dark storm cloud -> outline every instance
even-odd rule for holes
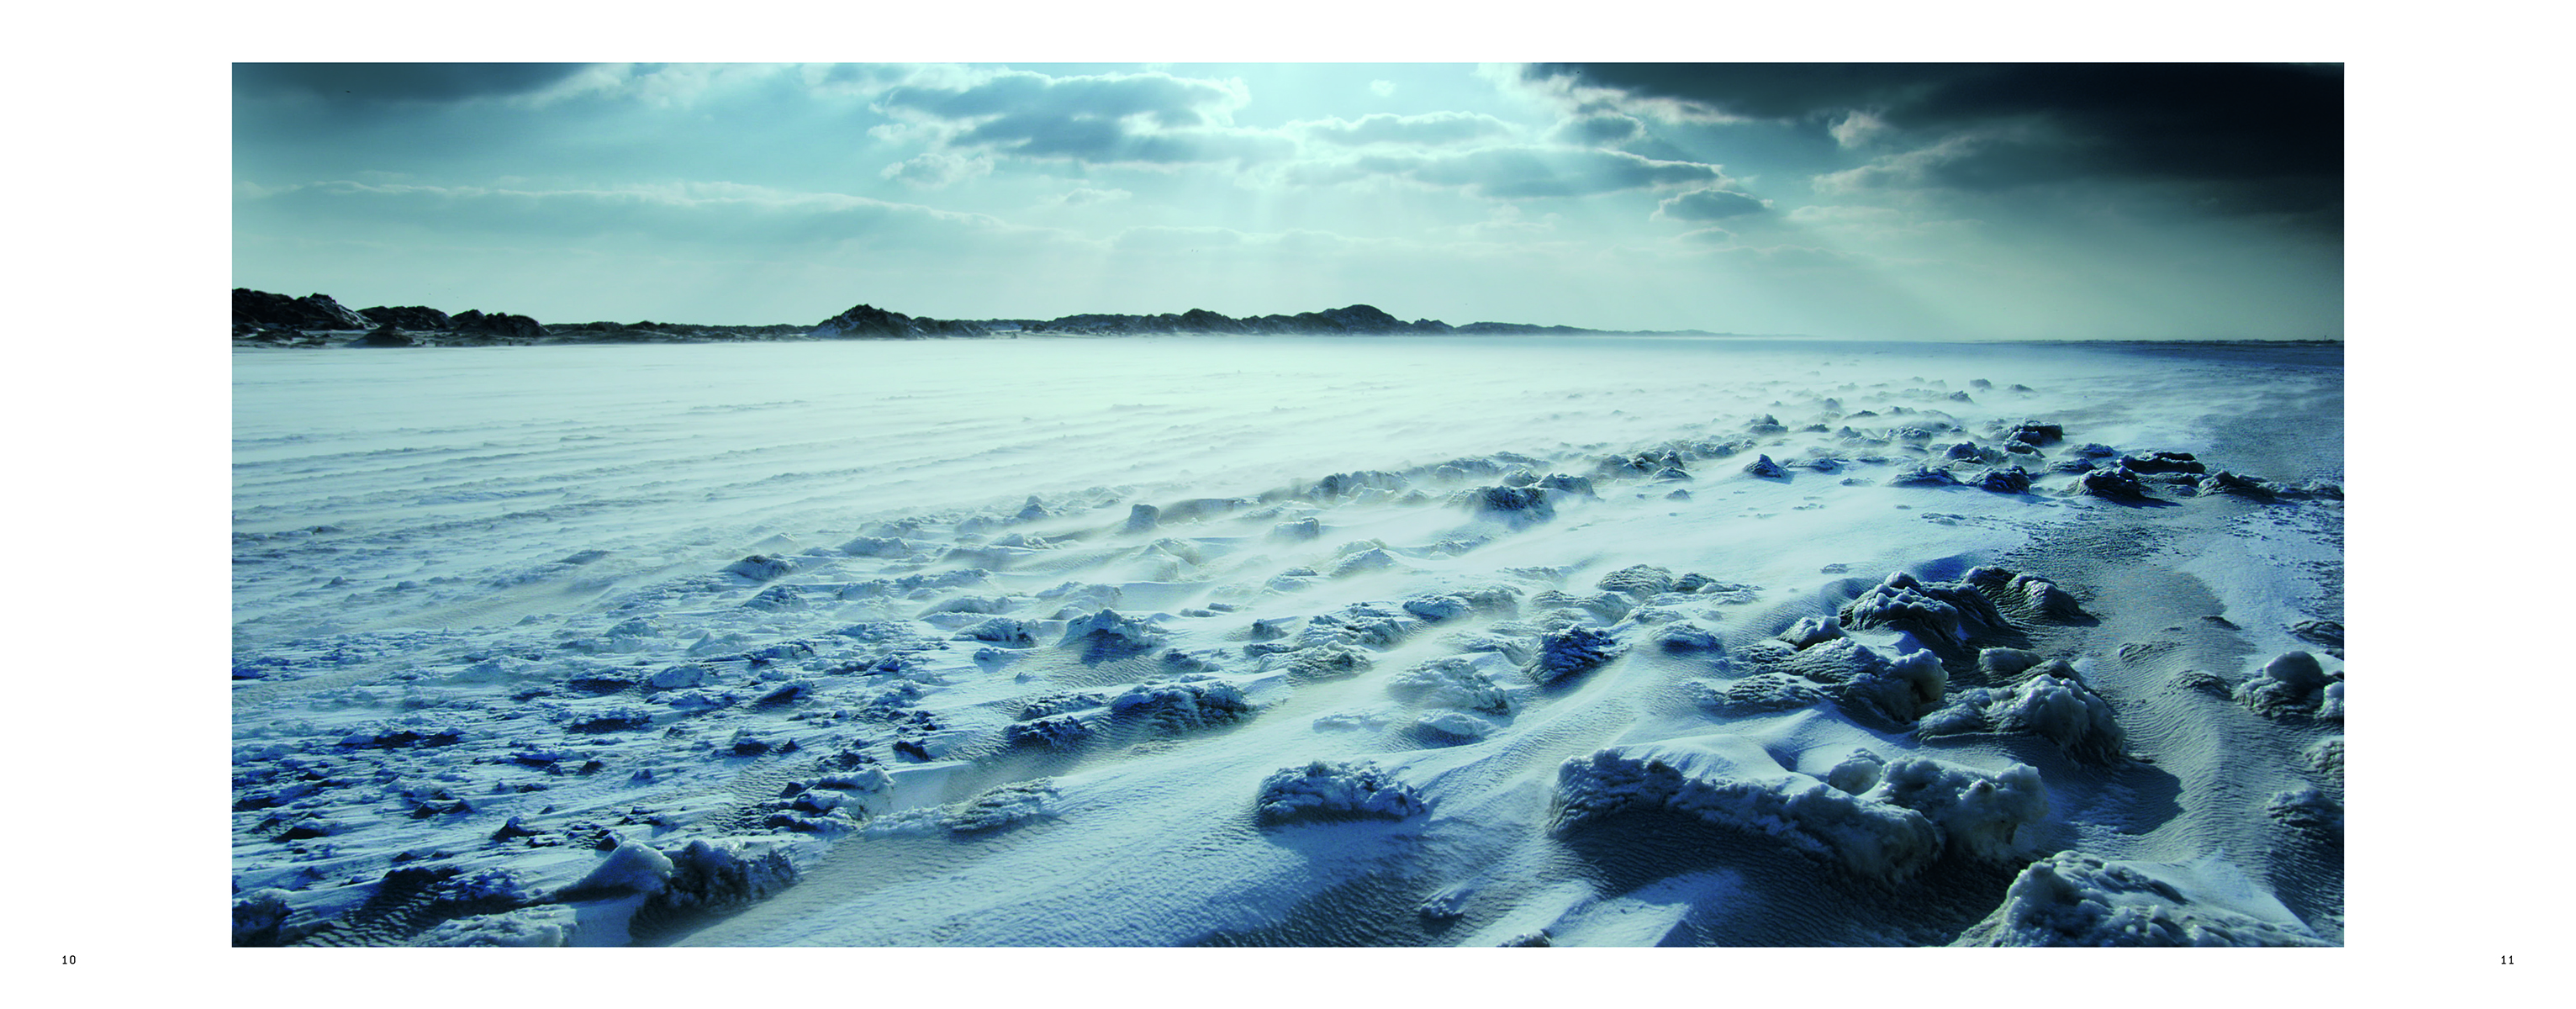
[[[270,64],[238,63],[234,65],[235,94],[247,97],[311,97],[334,101],[411,102],[441,102],[520,94],[544,89],[578,72],[585,64],[519,63],[310,63]]]
[[[1604,146],[1620,144],[1637,138],[1643,134],[1642,123],[1633,117],[1615,113],[1602,113],[1568,119],[1551,132],[1549,139],[1555,142],[1580,146]]]
[[[2341,203],[2343,83],[2341,66],[2206,64],[1821,64],[1817,65],[1549,64],[1524,67],[1525,80],[1608,90],[1610,97],[1581,92],[1585,97],[1617,104],[1617,96],[1665,100],[1727,116],[1811,121],[1822,125],[1860,111],[1923,145],[1966,134],[1982,140],[1920,171],[1911,181],[1975,190],[2093,179],[2211,185],[2218,205],[2249,211],[2316,211]]]

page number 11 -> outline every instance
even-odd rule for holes
[[[2501,965],[2512,965],[2514,962],[2514,958],[2510,955],[2503,955],[2501,958]]]

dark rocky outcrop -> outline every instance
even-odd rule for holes
[[[529,316],[503,313],[486,314],[478,310],[470,309],[453,317],[453,329],[462,334],[480,334],[503,338],[531,340],[547,335],[547,331]]]
[[[819,324],[809,334],[817,338],[834,339],[865,338],[922,338],[942,336],[982,336],[987,332],[983,323],[916,318],[861,303]]]
[[[423,306],[410,306],[394,307],[378,306],[360,310],[360,314],[377,323],[411,331],[449,330],[456,325],[446,312]]]
[[[2133,456],[2122,456],[2119,461],[2120,468],[2133,472],[2150,474],[2161,473],[2205,474],[2205,465],[2197,461],[2191,453],[2156,451],[2143,457]]]
[[[318,346],[340,342],[323,340],[320,334],[361,331],[368,335],[346,343],[350,346],[406,346],[504,342],[528,344],[549,334],[530,316],[469,310],[455,316],[428,306],[378,306],[353,312],[326,295],[317,294],[296,298],[250,289],[234,290],[234,338],[262,343]]]
[[[260,326],[297,330],[365,331],[375,329],[380,323],[340,305],[328,295],[313,294],[300,298],[292,298],[268,292],[237,288],[233,290],[233,320],[236,325],[247,323]]]

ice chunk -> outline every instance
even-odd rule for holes
[[[710,671],[704,666],[690,664],[669,667],[655,672],[646,681],[646,685],[654,690],[669,690],[700,686],[709,681]]]
[[[1112,609],[1104,608],[1095,613],[1069,620],[1061,643],[1067,645],[1100,643],[1118,645],[1133,650],[1144,650],[1161,645],[1165,640],[1163,634],[1144,618],[1123,615]]]
[[[1096,730],[1082,715],[1062,714],[1037,718],[1008,725],[1005,731],[1006,740],[1015,746],[1061,749],[1078,747],[1096,735]]]
[[[1553,504],[1545,487],[1517,487],[1495,486],[1463,491],[1451,500],[1482,514],[1519,522],[1543,521],[1554,516]]]
[[[1466,742],[1483,739],[1497,730],[1494,723],[1460,711],[1444,711],[1420,716],[1415,723],[1416,728],[1436,740],[1447,742]]]
[[[729,565],[723,570],[756,581],[769,581],[794,572],[799,568],[791,559],[755,553]]]
[[[2267,815],[2290,826],[2312,832],[2330,835],[2340,835],[2344,827],[2344,809],[2342,803],[2313,785],[2302,783],[2299,787],[2273,794],[2266,804]]]
[[[2114,719],[2108,702],[2076,680],[2043,674],[2006,688],[1974,688],[1960,693],[1951,706],[1924,716],[1916,732],[1923,737],[1988,732],[2029,734],[2048,739],[2077,759],[2104,764],[2120,758],[2125,737]]]
[[[2082,494],[2118,501],[2150,500],[2136,474],[2123,469],[2100,469],[2087,472],[2081,477],[2080,490]]]
[[[1605,591],[1623,593],[1641,601],[1658,594],[1673,591],[1674,577],[1668,569],[1647,565],[1636,565],[1612,572],[1601,579],[1596,587]]]
[[[1832,616],[1815,616],[1801,619],[1776,637],[1801,650],[1845,635],[1838,619]]]
[[[737,909],[779,892],[795,882],[799,875],[784,843],[767,839],[730,837],[713,840],[694,840],[666,860],[671,867],[665,890],[651,903],[670,908],[722,912]]]
[[[1237,688],[1223,681],[1202,680],[1139,685],[1113,698],[1108,705],[1113,717],[1143,720],[1167,730],[1187,730],[1234,721],[1248,714],[1252,708]]]
[[[1752,675],[1718,687],[1703,681],[1692,681],[1707,691],[1701,702],[1721,713],[1746,714],[1799,709],[1821,704],[1828,698],[1823,689],[1806,678],[1787,673],[1772,672]]]
[[[1717,633],[1690,620],[1681,620],[1666,625],[1656,631],[1652,639],[1658,647],[1669,652],[1714,651],[1722,650],[1724,646],[1723,640]]]
[[[2008,467],[2001,467],[1987,470],[1977,478],[1976,483],[1982,489],[1992,492],[2006,494],[2026,494],[2032,486],[2032,475],[2019,465]]]
[[[2317,946],[2326,944],[2281,905],[2214,857],[2187,864],[2115,861],[2067,850],[2033,863],[2014,880],[1997,910],[1962,934],[1955,946]]]
[[[1885,762],[1875,754],[1867,751],[1859,751],[1839,762],[1829,771],[1825,780],[1829,786],[1849,794],[1858,795],[1864,794],[1877,785],[1883,777]]]
[[[263,888],[236,894],[233,906],[233,946],[274,946],[286,937],[281,934],[282,926],[292,911],[286,899],[291,895],[285,889]]]
[[[1464,616],[1472,612],[1472,606],[1464,599],[1450,593],[1409,599],[1402,602],[1402,608],[1407,612],[1428,622],[1437,622]]]
[[[1492,680],[1485,670],[1494,660],[1465,657],[1446,657],[1419,664],[1391,678],[1386,688],[1390,695],[1427,705],[1495,714],[1510,714],[1514,707],[1509,694]]]
[[[578,933],[577,914],[572,907],[560,904],[547,904],[496,913],[456,918],[441,923],[413,938],[407,945],[417,947],[559,947],[568,945]]]
[[[1839,615],[1844,625],[1855,630],[1884,626],[1902,630],[1935,647],[1963,646],[1973,637],[2009,626],[1993,604],[1969,586],[1945,583],[1923,583],[1909,573],[1895,572],[1842,608]]]
[[[1264,823],[1361,818],[1401,819],[1424,813],[1428,807],[1417,791],[1374,763],[1318,761],[1305,766],[1282,769],[1264,780],[1257,801],[1258,816]]]
[[[1900,487],[1911,486],[1954,486],[1961,482],[1944,468],[1923,464],[1915,464],[1891,477],[1887,485]]]
[[[944,826],[954,834],[981,834],[1019,826],[1040,819],[1052,819],[1059,815],[1059,792],[1051,778],[1039,778],[1027,781],[1000,785],[947,809],[940,819]]]
[[[1996,775],[1925,758],[1909,757],[1886,764],[1881,782],[1862,798],[1885,802],[1919,812],[1941,828],[1950,847],[1979,857],[2000,858],[2022,854],[2021,828],[2046,820],[2050,809],[2044,786],[2036,769],[2016,763]]]
[[[1530,668],[1530,676],[1543,685],[1552,684],[1602,665],[1617,655],[1620,649],[1614,636],[1605,630],[1577,625],[1539,636],[1540,654]]]
[[[2073,597],[2045,578],[1992,567],[1975,567],[1962,578],[1964,582],[2008,603],[2026,608],[2035,615],[2058,621],[2080,621],[2087,617]]]
[[[1900,724],[1909,723],[1941,705],[1948,684],[1947,672],[1933,652],[1917,650],[1892,655],[1848,637],[1831,639],[1796,652],[1781,668],[1817,684],[1845,707],[1878,716]]]
[[[2331,680],[2317,659],[2302,650],[2283,654],[2267,663],[2257,676],[2238,685],[2234,698],[2257,713],[2270,718],[2301,714],[2324,717],[2330,687],[2340,687],[2340,680]],[[2341,690],[2331,690],[2334,719],[2341,719]]]
[[[2125,456],[2120,459],[2118,465],[2120,469],[2138,473],[2181,473],[2198,475],[2206,472],[2205,465],[2197,461],[2191,453],[2156,451],[2144,457]]]
[[[1664,809],[1778,838],[1794,849],[1835,860],[1861,874],[1893,880],[1911,876],[1941,853],[1942,831],[1926,814],[1869,796],[1856,796],[1779,765],[1757,742],[1738,735],[1716,734],[1611,748],[1561,764],[1557,784],[1556,824],[1559,831],[1630,809]]]
[[[2010,441],[2036,446],[2043,446],[2055,443],[2063,438],[2063,427],[2057,424],[2043,424],[2024,422],[2013,427],[2005,436]]]
[[[558,899],[595,895],[606,896],[660,893],[676,870],[673,860],[655,847],[638,842],[621,842],[589,873],[559,894]]]
[[[995,617],[961,628],[955,635],[956,640],[973,640],[989,642],[1013,648],[1035,647],[1036,624],[1016,618]]]

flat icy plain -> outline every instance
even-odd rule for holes
[[[1550,945],[2340,944],[2343,940],[2343,358],[2336,345],[1883,344],[1671,338],[1178,338],[235,352],[233,359],[233,890],[238,945]]]

